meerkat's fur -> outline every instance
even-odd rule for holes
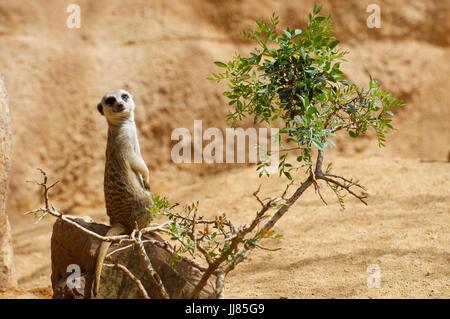
[[[135,103],[131,94],[121,89],[106,93],[97,107],[99,112],[105,117],[108,124],[108,133],[104,181],[104,189],[106,209],[110,220],[111,227],[106,236],[113,236],[132,232],[136,227],[143,228],[150,222],[150,215],[147,209],[151,204],[151,198],[148,168],[141,155],[134,118]],[[102,242],[100,246],[96,264],[93,291],[94,297],[98,294],[103,263],[111,242]]]

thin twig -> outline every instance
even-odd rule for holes
[[[363,199],[367,197],[366,195],[359,195],[355,193],[351,190],[351,186],[353,186],[353,184],[349,185],[346,185],[341,183],[326,176],[322,175],[321,174],[318,178],[333,184],[340,187],[340,188],[344,189],[350,194],[359,200],[366,205],[368,205],[366,201]]]
[[[323,196],[322,195],[320,188],[320,185],[316,182],[318,181],[314,180],[314,185],[316,193],[317,193],[322,201],[325,205],[328,205]]]
[[[344,177],[332,174],[326,173],[324,176],[336,178],[343,180],[345,182],[352,184],[352,186],[355,186],[360,188],[364,190],[365,191],[367,191],[367,189],[362,185],[352,180],[350,180]]]
[[[126,250],[133,247],[134,245],[135,244],[131,244],[121,247],[118,248],[114,250],[107,254],[105,258],[109,258],[113,255]]]
[[[117,264],[105,264],[102,266],[107,266],[105,267],[120,269],[136,286],[141,295],[144,299],[150,299],[150,298],[142,283],[137,277],[133,275],[129,269],[121,264],[115,263]]]
[[[278,251],[282,249],[281,247],[276,248],[272,248],[264,247],[258,244],[252,244],[256,247],[263,250],[270,251]]]

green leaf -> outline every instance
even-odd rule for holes
[[[289,172],[285,171],[282,173],[290,180],[292,180],[293,179],[291,174]]]
[[[287,30],[284,30],[284,33],[288,39],[291,39],[292,38],[292,34]]]
[[[307,113],[309,116],[310,116],[316,113],[317,113],[317,111],[316,107],[312,106],[310,106],[309,108],[308,106]]]
[[[315,5],[313,9],[313,14],[316,15],[321,11],[323,6],[321,5]]]
[[[325,21],[326,18],[323,16],[318,16],[314,18],[316,19],[315,20],[316,22],[320,22]]]
[[[220,61],[216,61],[213,63],[219,67],[223,68],[227,68],[227,64],[224,63]]]
[[[338,39],[334,39],[336,40],[331,41],[328,45],[330,49],[332,49],[336,47],[340,42]]]
[[[323,150],[323,144],[318,141],[314,140],[312,142],[315,147],[319,150]]]

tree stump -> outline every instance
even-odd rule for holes
[[[53,292],[53,298],[63,298],[67,299],[90,298],[93,281],[98,248],[101,242],[74,226],[59,219],[54,223],[51,244],[51,251],[52,273],[51,277]],[[200,278],[201,272],[186,262],[180,261],[173,268],[169,261],[172,253],[151,243],[145,243],[145,248],[154,268],[161,278],[170,298],[189,298],[193,288]],[[99,293],[98,298],[115,298],[119,299],[142,298],[138,288],[120,269],[103,267]],[[146,273],[138,255],[132,247],[111,256],[111,258],[104,261],[109,264],[120,263],[129,269],[131,273],[141,281],[150,298],[160,298],[159,293],[151,278]],[[103,236],[107,233],[109,226],[93,222],[89,217],[72,217],[72,219],[84,227]],[[216,298],[214,286],[211,281],[202,291],[201,298]],[[158,234],[150,233],[144,235],[142,239],[161,239]],[[129,243],[111,245],[110,252]],[[72,271],[80,270],[79,276]]]
[[[9,222],[6,213],[6,203],[8,188],[8,179],[10,170],[11,142],[10,122],[9,115],[9,110],[6,91],[0,74],[0,288],[3,288],[16,285],[15,270],[13,260],[13,251],[12,247]]]

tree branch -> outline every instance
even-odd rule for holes
[[[155,271],[150,259],[147,254],[144,245],[142,241],[142,234],[139,230],[135,230],[131,236],[134,241],[136,245],[138,254],[142,262],[145,267],[144,269],[149,275],[152,279],[157,287],[157,288],[162,299],[169,299],[169,296],[166,290],[159,274]]]
[[[105,264],[102,266],[119,269],[135,284],[142,297],[145,299],[150,299],[150,298],[143,285],[141,281],[135,276],[131,273],[128,268],[120,264],[116,263],[117,264]]]
[[[350,194],[359,200],[366,205],[368,205],[366,201],[364,199],[368,197],[365,195],[359,195],[352,191],[350,188],[356,184],[347,184],[347,185],[332,179],[333,178],[326,177],[328,176],[321,174],[323,175],[317,175],[317,178],[333,184],[343,189],[344,189]]]

